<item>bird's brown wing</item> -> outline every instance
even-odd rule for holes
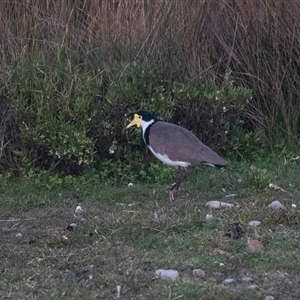
[[[149,140],[150,144],[154,151],[163,155],[166,154],[171,160],[176,161],[183,161],[188,162],[193,165],[201,163],[206,163],[220,166],[224,166],[228,163],[224,159],[200,141],[193,133],[182,127],[174,124],[159,121],[151,126],[149,133]]]

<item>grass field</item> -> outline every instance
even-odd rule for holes
[[[170,205],[167,200],[167,185],[134,184],[128,188],[127,183],[117,185],[97,184],[93,181],[80,181],[68,187],[54,183],[43,184],[24,179],[15,181],[1,177],[0,198],[1,207],[0,214],[0,299],[117,299],[117,285],[121,286],[121,299],[263,299],[267,296],[272,296],[276,299],[299,299],[300,292],[299,219],[299,165],[296,160],[284,164],[283,159],[266,162],[258,162],[251,166],[245,163],[233,163],[223,172],[207,167],[194,168],[191,179],[183,186],[175,203]],[[155,269],[177,269],[180,277],[172,282],[155,278]],[[245,237],[233,239],[224,235],[237,220],[243,226]],[[247,237],[260,240],[264,246],[264,253],[252,253],[247,250]],[[233,208],[213,210],[204,205],[209,200],[220,200],[234,204]],[[274,200],[279,200],[286,209],[274,210],[266,206]],[[194,277],[192,271],[197,268],[205,270],[205,278]],[[252,220],[262,221],[261,227],[252,228],[248,224]],[[268,189],[270,183],[280,186],[283,190]],[[224,284],[223,279],[236,279],[234,284]],[[75,209],[79,204],[84,211],[76,214]],[[76,224],[72,231],[66,229],[71,222]],[[252,277],[252,282],[243,282],[242,277]],[[206,220],[206,214],[212,214],[212,219]],[[224,197],[234,193],[236,197]]]

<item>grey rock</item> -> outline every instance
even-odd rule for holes
[[[254,285],[250,285],[249,284],[248,289],[255,289],[259,288],[257,285],[253,284]]]
[[[205,271],[201,269],[194,269],[193,272],[193,276],[196,277],[203,277],[201,278],[205,277]]]
[[[229,195],[225,195],[225,199],[226,198],[236,197],[236,194],[227,194]]]
[[[248,238],[247,243],[247,247],[250,252],[262,253],[264,251],[264,247],[262,243],[258,240],[254,240],[250,238]]]
[[[242,277],[242,281],[245,282],[250,282],[254,280],[250,277]]]
[[[228,278],[222,281],[224,282],[221,283],[225,284],[229,284],[236,283],[236,280],[232,278]]]
[[[213,200],[215,201],[210,201],[205,204],[205,206],[207,206],[211,208],[229,207],[233,207],[234,205],[232,204],[220,201],[219,201]]]
[[[260,226],[261,224],[261,222],[259,221],[254,220],[252,221],[251,221],[247,224],[250,226],[257,227],[255,226]]]
[[[284,209],[284,207],[281,203],[280,201],[276,200],[274,201],[272,201],[268,206],[269,208],[278,209]]]
[[[163,269],[159,269],[155,271],[155,276],[158,278],[165,280],[167,279],[174,280],[179,276],[179,274],[177,270],[170,269],[168,270]]]

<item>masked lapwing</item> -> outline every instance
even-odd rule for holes
[[[171,202],[175,200],[175,197],[180,185],[189,175],[189,166],[200,164],[204,164],[222,168],[227,165],[227,161],[220,156],[207,146],[200,141],[192,132],[180,126],[158,120],[155,116],[148,112],[140,109],[134,116],[132,122],[126,127],[128,128],[134,125],[138,127],[142,127],[143,139],[147,146],[154,155],[165,164],[175,167],[178,169],[176,180],[169,190],[169,199]]]

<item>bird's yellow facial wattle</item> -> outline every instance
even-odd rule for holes
[[[142,117],[140,115],[136,114],[135,113],[134,118],[130,124],[128,124],[126,128],[128,128],[135,125],[138,127],[142,126],[141,125],[141,121]]]

